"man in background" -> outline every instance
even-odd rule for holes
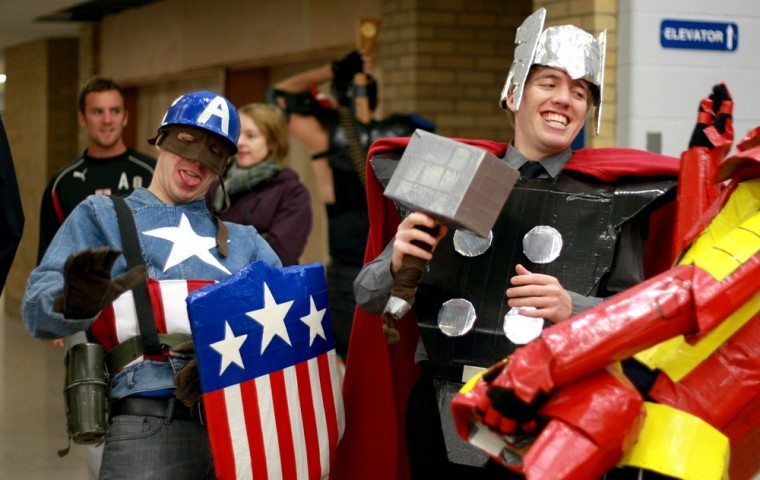
[[[87,130],[87,146],[80,156],[55,173],[50,180],[41,201],[38,264],[64,220],[76,206],[89,195],[98,194],[127,196],[137,187],[147,187],[152,177],[155,164],[155,159],[126,146],[122,136],[128,120],[123,87],[109,78],[95,75],[82,86],[78,95],[78,117],[80,125]]]

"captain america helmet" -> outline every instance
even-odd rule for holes
[[[237,154],[237,142],[240,131],[240,120],[236,107],[225,97],[209,90],[201,90],[184,94],[177,98],[168,109],[159,128],[159,133],[172,126],[183,125],[197,127],[222,137],[228,145],[230,154]]]

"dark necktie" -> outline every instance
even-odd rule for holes
[[[519,169],[521,177],[532,179],[534,178],[538,178],[545,170],[539,161],[528,161],[522,165]]]

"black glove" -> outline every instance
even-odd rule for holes
[[[513,390],[496,387],[492,387],[487,390],[486,394],[490,398],[493,409],[497,411],[504,417],[514,419],[518,424],[523,425],[527,424],[532,420],[536,418],[538,407],[542,402],[538,401],[528,404],[519,399],[515,394]]]
[[[202,392],[200,382],[198,363],[194,353],[194,344],[192,340],[189,340],[173,347],[171,351],[187,355],[193,356],[175,375],[173,380],[176,387],[175,392],[175,396],[186,406],[191,408],[201,396]]]
[[[711,93],[708,98],[701,100],[698,112],[698,119],[689,143],[689,148],[696,147],[704,147],[711,149],[716,146],[714,135],[712,140],[707,134],[707,130],[713,127],[722,138],[732,122],[732,116],[733,102],[732,97],[725,83],[721,83],[714,86]],[[732,127],[729,135],[733,136]]]
[[[356,49],[343,58],[332,63],[332,73],[333,71],[332,87],[333,93],[342,105],[348,100],[348,90],[353,81],[354,75],[363,71],[364,65],[361,54]]]
[[[114,263],[121,254],[120,250],[107,247],[101,247],[94,250],[88,249],[69,256],[64,266],[64,293],[54,300],[53,311],[63,313],[66,318],[79,319],[90,318],[96,315],[123,293],[146,281],[147,275],[147,270],[144,264],[133,268],[115,280],[111,279],[111,271]]]
[[[511,434],[533,433],[538,427],[538,412],[549,396],[540,391],[534,400],[529,404],[518,398],[512,389],[498,387],[491,384],[505,367],[506,362],[499,362],[482,375],[483,380],[491,385],[485,393],[490,401],[483,402],[479,407],[485,419],[492,418],[487,410],[494,410],[504,419],[510,421],[490,426],[504,429],[505,425],[512,425],[507,429],[513,431],[502,431],[502,433]]]

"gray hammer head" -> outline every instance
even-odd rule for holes
[[[520,173],[495,156],[481,148],[469,145],[418,129],[414,133],[391,179],[384,192],[385,196],[415,211],[422,211],[444,223],[468,230],[484,237],[489,234]]]

